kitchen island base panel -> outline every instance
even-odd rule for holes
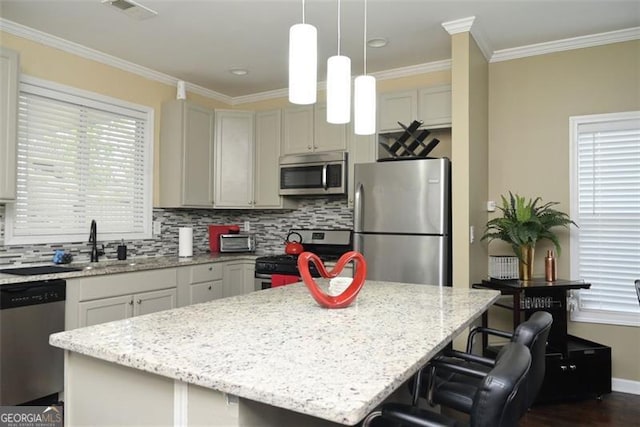
[[[66,373],[65,388],[69,401],[74,403],[65,405],[65,426],[79,426],[106,427],[116,425],[122,427],[133,426],[170,426],[193,427],[197,426],[226,427],[274,426],[336,427],[344,425],[290,411],[183,382],[71,352],[66,351],[65,358]],[[393,395],[395,402],[398,395]],[[109,416],[102,416],[107,411]]]

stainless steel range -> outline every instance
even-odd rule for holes
[[[324,263],[335,261],[343,254],[353,249],[352,230],[344,229],[291,229],[289,233],[298,233],[301,237],[301,241],[305,251],[312,252],[319,256]],[[274,255],[258,257],[255,264],[255,282],[256,290],[265,289],[289,282],[299,280],[299,273],[297,265],[297,255],[276,254]],[[315,278],[319,276],[314,264],[310,264],[310,271]]]

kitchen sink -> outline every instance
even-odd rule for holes
[[[24,276],[36,275],[51,274],[70,272],[82,271],[82,268],[60,266],[58,265],[46,265],[42,266],[35,266],[12,268],[4,269],[0,269],[0,273],[4,274],[8,274]]]

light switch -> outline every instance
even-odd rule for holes
[[[487,211],[490,212],[494,212],[496,209],[496,202],[494,201],[488,201],[487,204]]]
[[[160,235],[161,233],[161,222],[159,221],[153,221],[153,235]]]
[[[475,228],[472,224],[470,227],[469,239],[470,237],[470,244],[473,244],[475,240]]]

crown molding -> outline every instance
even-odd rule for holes
[[[444,22],[440,25],[451,35],[464,32],[469,32],[471,29],[475,19],[475,16],[470,16],[472,17],[463,18],[451,21]]]
[[[597,46],[640,39],[640,26],[626,29],[596,34],[565,39],[554,41],[523,46],[515,48],[504,49],[495,51],[491,57],[490,62],[492,63],[557,52]]]
[[[64,39],[53,35],[36,30],[0,17],[0,30],[45,45],[88,59],[108,65],[156,81],[173,86],[176,86],[179,79],[171,76],[136,64]],[[202,87],[191,83],[186,83],[186,88],[190,91],[197,94],[229,104],[232,104],[232,98],[228,96]]]

